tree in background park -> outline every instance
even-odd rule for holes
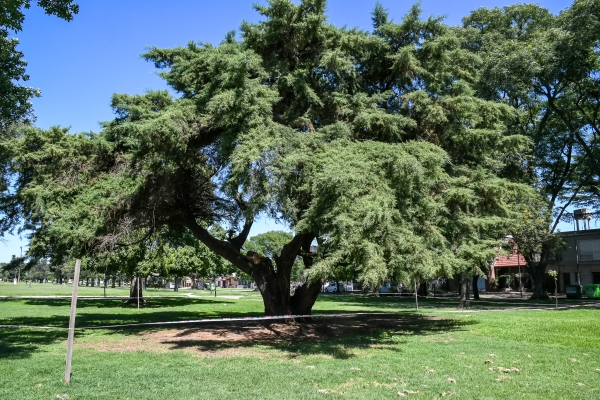
[[[477,87],[481,59],[465,46],[459,31],[443,24],[441,18],[421,19],[419,7],[414,5],[400,23],[392,22],[381,4],[374,9],[372,33],[328,25],[323,0],[305,0],[297,5],[287,0],[272,0],[265,6],[254,7],[265,19],[257,24],[242,23],[240,42],[232,31],[218,47],[198,42],[171,49],[152,48],[143,56],[164,71],[160,74],[179,95],[175,98],[165,91],[153,91],[143,95],[113,95],[114,120],[104,123],[101,133],[71,134],[60,128],[44,130],[23,126],[17,139],[7,143],[13,155],[10,171],[17,177],[15,201],[10,211],[24,219],[33,233],[28,257],[57,260],[96,255],[127,243],[133,233],[136,244],[149,240],[162,229],[187,231],[209,249],[249,276],[258,284],[267,315],[310,314],[324,278],[351,269],[364,284],[375,288],[390,277],[407,282],[460,273],[467,280],[476,266],[492,258],[515,217],[519,195],[537,196],[519,180],[528,172],[527,155],[531,143],[527,136],[507,129],[514,112],[505,102],[478,97]],[[295,232],[278,253],[264,254],[242,249],[255,219],[264,214],[285,223]],[[305,283],[290,294],[291,273],[298,256],[303,259]],[[210,229],[217,224],[229,229],[225,237]],[[319,245],[316,253],[309,250],[315,239]]]
[[[280,256],[284,246],[290,242],[293,238],[293,234],[285,231],[270,231],[249,238],[244,245],[244,249],[248,252],[253,252],[267,257],[273,259]],[[298,282],[303,280],[302,272],[304,271],[303,265],[298,256],[291,271],[291,282]]]
[[[530,173],[523,176],[521,171],[510,179],[524,182],[534,186],[544,201],[522,197],[519,207],[524,217],[517,220],[511,234],[527,262],[535,287],[532,298],[548,298],[542,283],[548,259],[560,245],[552,235],[561,219],[570,222],[572,216],[565,212],[568,206],[597,206],[600,199],[600,126],[599,122],[600,96],[599,82],[600,60],[597,46],[600,39],[600,3],[596,0],[577,0],[557,17],[538,5],[526,4],[490,9],[482,8],[472,12],[464,21],[463,35],[465,46],[481,57],[482,66],[475,89],[482,98],[504,104],[513,111],[506,127],[510,133],[527,137],[533,143],[533,153],[526,163]]]

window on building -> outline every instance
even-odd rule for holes
[[[578,242],[579,252],[579,261],[589,261],[600,260],[600,240],[582,240]]]
[[[595,284],[600,284],[600,272],[592,272],[592,283]]]

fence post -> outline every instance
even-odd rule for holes
[[[73,288],[71,306],[69,324],[68,337],[67,350],[66,363],[65,378],[65,383],[70,383],[71,373],[71,368],[72,352],[74,336],[75,321],[77,300],[79,278],[80,272],[81,260],[77,258],[76,262],[73,283]]]
[[[416,308],[417,312],[419,310],[418,303],[417,285],[417,283],[416,278],[414,281],[415,300]]]

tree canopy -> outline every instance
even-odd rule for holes
[[[597,206],[600,165],[598,111],[598,76],[600,61],[597,44],[600,39],[600,2],[593,0],[576,0],[571,7],[556,16],[538,5],[526,4],[490,9],[483,8],[473,11],[464,21],[463,35],[466,45],[482,58],[482,68],[476,87],[482,98],[504,103],[515,111],[506,126],[510,132],[528,137],[533,145],[532,157],[528,162],[530,172],[521,178],[534,186],[545,201],[532,200],[522,202],[523,215],[537,215],[544,227],[530,220],[530,225],[539,227],[535,234],[527,226],[518,225],[512,233],[532,269],[536,290],[534,297],[545,296],[542,280],[548,258],[559,245],[552,235],[561,220],[569,221],[573,217],[566,212],[569,206]]]
[[[143,57],[154,63],[177,96],[165,91],[151,91],[143,95],[115,94],[111,101],[116,119],[104,123],[100,133],[72,134],[63,129],[22,128],[19,139],[9,143],[14,156],[11,170],[17,177],[17,199],[12,211],[25,219],[33,234],[29,256],[55,260],[94,255],[124,246],[132,236],[146,241],[162,229],[182,230],[255,280],[263,297],[267,315],[309,314],[323,279],[341,268],[354,270],[358,279],[374,287],[391,276],[402,281],[476,271],[481,264],[492,260],[518,211],[520,197],[538,198],[531,186],[528,152],[533,141],[528,133],[511,128],[520,111],[498,98],[482,95],[484,85],[479,74],[489,60],[478,51],[475,31],[449,27],[439,18],[422,19],[417,4],[396,24],[381,5],[374,7],[372,32],[333,26],[327,22],[324,0],[305,0],[297,4],[287,0],[270,0],[267,5],[254,7],[264,17],[260,23],[242,23],[239,41],[233,31],[217,46],[199,42],[171,49],[151,48]],[[243,249],[254,221],[261,214],[285,222],[294,232],[278,253],[264,254]],[[306,283],[290,295],[291,271],[298,256],[304,261]],[[229,230],[225,237],[210,230],[217,224]],[[319,245],[316,253],[309,250],[315,240]]]

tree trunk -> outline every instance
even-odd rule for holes
[[[470,277],[468,273],[464,273],[461,275],[460,296],[460,307],[470,307],[470,300],[469,302],[470,292],[469,285]]]
[[[427,282],[423,282],[419,284],[418,289],[418,293],[416,293],[420,296],[425,296],[425,298],[428,294]]]
[[[174,279],[174,292],[178,292],[178,279],[176,276]]]
[[[253,276],[263,299],[265,316],[274,316],[291,315],[290,274],[285,274],[282,267],[277,272],[274,268],[271,260],[265,257],[261,257],[258,263],[255,261],[255,269]]]
[[[291,298],[291,310],[293,315],[311,315],[314,304],[320,293],[323,281],[319,279],[311,283],[305,283],[297,288],[294,294]],[[307,322],[311,321],[311,318],[297,318],[296,322]]]
[[[312,308],[322,289],[323,283],[323,279],[317,279],[311,283],[305,282],[303,285],[296,288],[295,292],[291,299],[291,310],[294,315],[311,315],[312,311]],[[310,248],[314,237],[313,235],[309,235],[304,238],[301,248],[303,252],[302,260],[306,269],[310,269],[313,264],[313,256],[310,252]],[[306,317],[296,319],[297,322],[308,322],[312,321],[312,318]]]
[[[139,294],[139,303],[140,305],[145,303],[145,300],[143,298],[143,291],[140,284],[141,283],[141,279],[136,277],[131,280],[130,293],[129,299],[124,303],[127,304],[137,305],[138,301],[138,292]],[[138,289],[138,285],[139,287],[139,292]]]
[[[91,278],[91,286],[94,287],[95,286],[95,282],[94,278]]]
[[[478,287],[477,285],[479,277],[478,275],[473,275],[472,279],[473,295],[474,300],[480,300]]]
[[[216,254],[221,256],[254,279],[263,299],[266,316],[292,315],[291,296],[291,273],[293,265],[302,248],[310,249],[310,244],[316,235],[309,233],[297,233],[292,240],[283,247],[279,256],[274,255],[275,266],[270,258],[266,258],[252,251],[242,254],[241,249],[250,231],[253,220],[249,219],[245,222],[242,230],[236,237],[232,237],[226,240],[220,240],[211,235],[207,229],[199,225],[194,218],[187,218],[179,222],[187,228],[201,241]],[[295,310],[301,310],[306,312],[308,306],[312,307],[313,301],[302,301],[296,300]],[[307,290],[312,296],[314,288],[310,285],[312,290]],[[244,208],[242,203],[239,207]]]
[[[112,283],[111,287],[114,288],[115,288],[116,281],[116,277],[114,275],[112,278]]]
[[[543,284],[544,278],[544,274],[546,270],[547,264],[546,262],[542,262],[536,263],[532,262],[528,262],[528,266],[529,270],[533,283],[534,287],[534,291],[529,300],[534,300],[549,299],[548,293],[545,289]]]

